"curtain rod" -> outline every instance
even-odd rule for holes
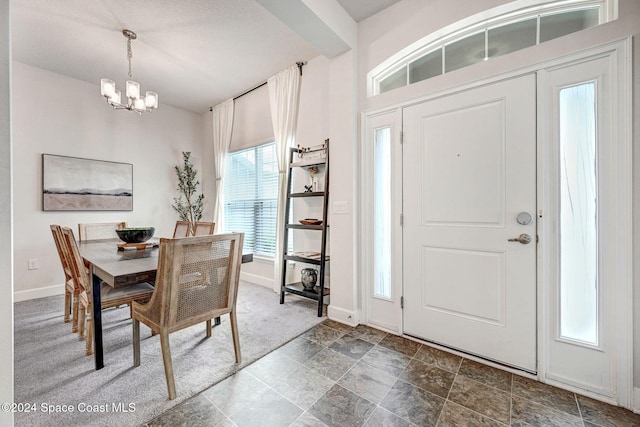
[[[243,96],[267,84],[268,82],[266,81],[238,95],[233,98],[234,101]],[[307,64],[306,60],[305,62],[295,62],[299,69],[300,75],[301,77],[302,75],[302,67]],[[212,106],[210,108],[210,112],[214,110]]]

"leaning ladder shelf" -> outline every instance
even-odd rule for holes
[[[283,245],[285,252],[282,261],[282,271],[280,304],[284,303],[285,293],[291,293],[318,301],[318,317],[322,317],[324,298],[330,294],[330,289],[325,287],[325,277],[326,265],[329,260],[329,256],[326,252],[327,246],[329,181],[329,140],[328,138],[320,148],[290,148],[286,205],[285,210],[285,229]],[[322,223],[315,225],[288,223],[293,198],[322,198]],[[292,192],[292,171],[296,168],[309,168],[311,167],[324,167],[324,184],[323,191]],[[300,252],[286,252],[289,246],[289,235],[292,230],[308,230],[321,231],[320,253]],[[288,263],[291,261],[299,262],[318,266],[317,286],[310,290],[305,289],[301,282],[286,284]]]

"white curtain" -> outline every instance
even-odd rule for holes
[[[226,159],[231,140],[234,112],[234,102],[232,98],[217,105],[213,108],[212,121],[212,128],[214,156],[214,164],[216,176],[216,199],[214,213],[214,220],[217,230],[224,231],[224,206],[223,181],[225,173]]]
[[[276,228],[276,247],[274,271],[274,290],[279,292],[282,276],[282,258],[285,250],[283,244],[285,229],[285,212],[287,181],[288,155],[289,148],[295,146],[295,137],[297,124],[299,101],[300,71],[295,65],[268,79],[268,85],[272,120],[276,145],[276,153],[278,162],[279,176],[278,206]]]

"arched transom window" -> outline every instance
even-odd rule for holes
[[[518,0],[473,16],[448,26],[416,42],[391,57],[368,73],[368,96],[376,95],[405,86],[502,55],[551,40],[572,33],[610,21],[617,18],[617,0]]]

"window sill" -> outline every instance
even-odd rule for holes
[[[254,262],[257,261],[264,263],[273,263],[275,258],[273,256],[263,255],[258,255],[254,254],[253,258]]]

